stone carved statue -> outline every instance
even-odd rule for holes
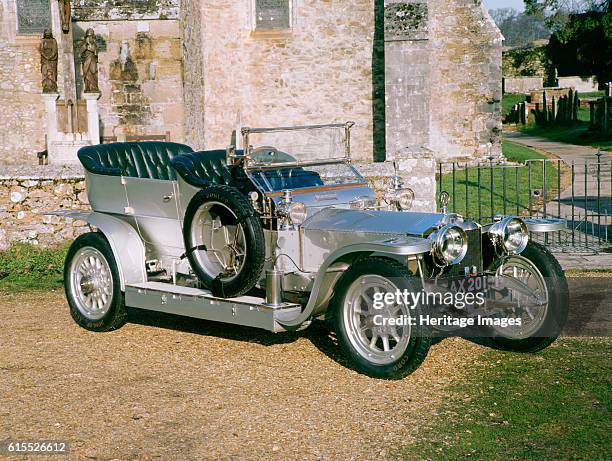
[[[43,93],[57,93],[58,88],[57,84],[58,70],[58,47],[57,42],[53,36],[51,30],[46,29],[43,34],[40,47],[41,61],[41,69]]]
[[[70,29],[71,17],[71,7],[70,0],[58,0],[59,4],[60,13],[62,30],[65,33],[69,33]]]
[[[98,52],[95,33],[93,29],[89,28],[86,32],[85,36],[80,46],[80,53],[82,65],[82,71],[84,82],[84,93],[99,93],[98,82]]]

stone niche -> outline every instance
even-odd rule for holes
[[[103,142],[129,141],[166,140],[182,142],[184,138],[183,119],[183,109],[184,105],[182,75],[181,27],[178,17],[179,0],[133,1],[110,1],[97,2],[86,0],[77,0],[75,7],[74,40],[77,49],[88,27],[93,28],[96,33],[99,51],[100,129]],[[76,55],[77,92],[81,92],[82,79],[80,57]],[[92,8],[95,3],[100,11]]]

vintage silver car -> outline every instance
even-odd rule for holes
[[[564,223],[499,216],[485,226],[446,211],[447,193],[442,194],[442,213],[411,212],[414,192],[404,187],[398,175],[384,195],[379,198],[351,162],[350,123],[263,129],[242,128],[234,132],[228,149],[197,152],[182,144],[162,142],[116,143],[82,148],[77,155],[84,166],[92,212],[69,212],[64,215],[89,222],[93,232],[78,237],[69,250],[65,266],[65,291],[74,320],[85,329],[102,332],[120,327],[127,319],[127,306],[282,332],[303,329],[317,319],[331,322],[339,343],[356,370],[376,377],[398,379],[414,371],[421,364],[437,334],[465,334],[485,340],[492,347],[529,353],[546,347],[557,337],[565,321],[568,307],[567,283],[557,260],[543,247],[529,240],[530,233],[559,231]]]

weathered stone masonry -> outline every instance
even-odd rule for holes
[[[42,213],[58,210],[88,209],[89,207],[84,179],[80,168],[34,167],[5,167],[0,174],[0,251],[9,247],[12,242],[21,242],[44,246],[53,246],[74,238],[89,229],[86,223],[72,219],[55,216],[43,216]]]
[[[102,95],[100,100],[101,126],[101,135],[109,140],[124,140],[131,137],[158,136],[162,138],[168,132],[172,141],[182,142],[184,138],[181,34],[178,0],[124,1],[120,2],[108,0],[78,0],[74,6],[73,20],[75,47],[90,27],[96,31],[99,48],[99,85]],[[77,62],[77,93],[81,92],[80,62]]]
[[[439,160],[463,159],[501,154],[501,34],[479,0],[360,0],[348,3],[319,0],[292,0],[293,23],[290,29],[264,32],[252,29],[251,1],[215,1],[183,0],[182,7],[190,17],[183,24],[187,126],[185,138],[193,140],[196,148],[218,148],[227,146],[230,131],[238,125],[261,126],[317,123],[353,119],[356,123],[354,134],[355,158],[366,161],[391,159],[407,147],[428,147]]]

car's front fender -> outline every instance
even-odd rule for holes
[[[428,239],[411,236],[402,236],[377,241],[353,244],[345,246],[334,251],[324,260],[316,275],[307,305],[300,315],[292,319],[279,321],[280,325],[288,330],[296,330],[305,322],[309,320],[317,309],[328,300],[330,291],[342,271],[342,264],[355,258],[367,255],[387,255],[392,258],[413,256],[428,253],[431,249],[431,243]],[[334,265],[341,265],[334,270]]]

